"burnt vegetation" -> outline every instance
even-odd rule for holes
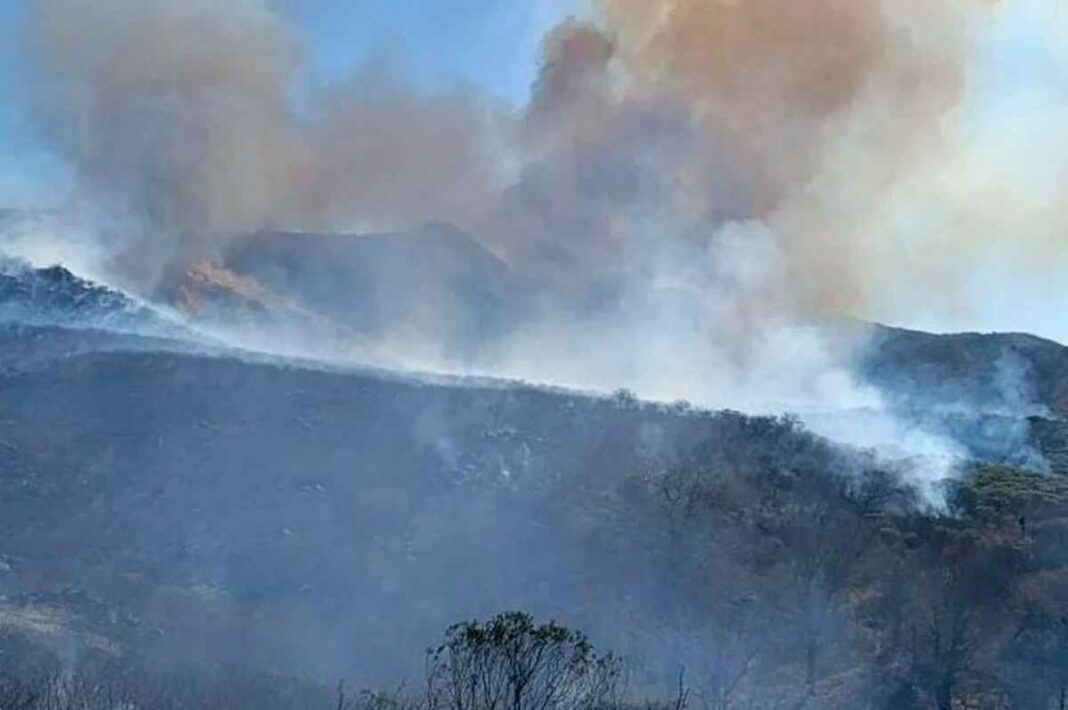
[[[511,388],[472,389],[159,354],[80,355],[6,380],[4,504],[4,708],[220,707],[403,707],[504,710],[608,707],[638,703],[706,708],[1059,708],[1068,690],[1068,523],[1068,479],[976,464],[944,491],[944,508],[931,508],[892,466],[815,438],[793,420],[644,405],[626,396],[598,399]],[[493,606],[519,606],[569,623],[541,625],[519,612],[453,626],[425,658],[426,689],[417,688],[418,651],[450,617],[491,613]],[[396,692],[354,695],[289,676],[351,678],[351,687],[407,682]],[[182,425],[138,407],[147,392],[183,410]],[[39,631],[34,610],[63,610],[63,631]],[[50,410],[41,400],[57,380],[66,396]],[[262,406],[231,417],[229,408],[254,394]],[[326,412],[374,412],[358,426]],[[574,624],[619,656],[598,656]],[[43,447],[33,436],[65,430],[59,446]],[[174,671],[187,658],[203,659],[204,667]],[[283,441],[262,440],[262,431],[284,431]]]
[[[0,708],[28,710],[130,708],[358,708],[362,710],[570,710],[632,706],[709,709],[806,707],[909,708],[1061,708],[1068,692],[1068,571],[1065,480],[982,466],[948,492],[949,509],[940,513],[919,513],[909,491],[884,472],[871,470],[858,479],[807,481],[788,471],[758,470],[725,476],[710,450],[693,459],[662,473],[623,479],[613,512],[583,506],[566,514],[591,516],[581,525],[612,563],[576,583],[598,584],[588,603],[598,605],[599,635],[623,645],[627,655],[598,654],[583,634],[554,622],[541,624],[524,611],[454,625],[425,653],[424,684],[402,685],[393,691],[349,693],[344,688],[230,664],[191,665],[157,657],[149,666],[118,644],[87,645],[65,658],[55,639],[9,625],[0,638]],[[752,423],[788,440],[792,427],[770,421]],[[660,591],[657,605],[644,603],[638,577]],[[596,583],[612,567],[618,577]]]
[[[600,397],[506,383],[320,367],[138,335],[72,328],[59,324],[7,324],[0,329],[0,708],[30,710],[197,707],[550,710],[636,705],[708,710],[841,707],[881,709],[1062,708],[1068,704],[1068,485],[1051,453],[1064,449],[1062,409],[1046,385],[1058,380],[1064,349],[1016,336],[995,343],[977,336],[931,340],[892,330],[865,368],[883,383],[908,376],[909,362],[919,362],[914,397],[899,406],[959,431],[977,459],[930,499],[907,482],[917,463],[838,446],[811,434],[797,420],[644,403],[627,391]],[[1006,432],[1024,435],[1051,466],[1040,474],[996,446]],[[51,279],[29,290],[62,312],[70,279]],[[1042,408],[1013,413],[1011,405],[1032,390]],[[994,402],[980,417],[960,419],[977,401]],[[1007,371],[1031,388],[1006,389]],[[954,405],[947,414],[919,394]],[[926,385],[928,375],[947,387],[939,392]],[[395,688],[361,694],[349,688]]]

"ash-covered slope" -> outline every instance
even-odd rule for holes
[[[163,316],[156,310],[120,292],[80,278],[60,264],[38,269],[20,260],[4,258],[0,260],[0,322],[83,329],[97,329],[157,336],[189,336],[189,332],[176,322]]]
[[[451,621],[515,606],[574,621],[609,636],[627,604],[651,607],[666,590],[651,574],[656,551],[636,548],[644,522],[627,511],[627,487],[683,458],[701,442],[720,442],[717,455],[744,471],[768,464],[796,475],[847,476],[853,463],[790,425],[732,415],[706,415],[525,388],[440,385],[186,354],[108,352],[81,354],[0,380],[4,409],[0,446],[6,461],[0,483],[0,552],[14,570],[0,577],[1,594],[25,603],[72,605],[107,634],[141,647],[335,673],[357,668],[371,680],[409,672],[426,640]]]

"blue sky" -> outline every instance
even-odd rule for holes
[[[326,76],[344,74],[366,60],[379,56],[398,63],[424,85],[434,86],[464,81],[480,85],[518,104],[525,98],[536,64],[538,43],[545,30],[565,15],[576,11],[573,0],[359,0],[279,0],[284,11],[297,20],[310,44],[313,62]]]
[[[381,58],[401,68],[421,87],[430,90],[463,83],[472,84],[516,105],[522,104],[534,75],[539,41],[544,31],[561,18],[577,12],[582,0],[274,0],[282,12],[294,18],[308,49],[314,72],[322,79],[336,78],[369,59]],[[65,191],[64,169],[37,144],[30,127],[21,120],[15,103],[12,83],[20,67],[18,44],[20,9],[27,0],[0,0],[0,205],[48,204]]]
[[[62,170],[36,145],[31,132],[20,118],[15,105],[12,84],[19,66],[18,39],[21,0],[0,0],[0,207],[42,201],[61,179]]]

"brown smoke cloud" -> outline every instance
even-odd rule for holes
[[[606,254],[648,255],[672,240],[669,252],[708,246],[710,235],[729,223],[757,223],[770,227],[781,262],[743,310],[787,308],[803,315],[864,311],[869,297],[867,251],[856,247],[864,240],[869,201],[877,202],[940,144],[940,121],[960,100],[969,16],[978,6],[953,0],[889,4],[873,0],[602,0],[600,27],[573,22],[560,26],[546,39],[542,71],[525,121],[538,149],[506,201],[504,221],[522,243],[515,248],[529,253],[533,245],[566,256],[557,261],[603,264]]]
[[[34,110],[57,151],[71,163],[81,184],[93,198],[106,200],[110,207],[129,211],[155,231],[190,236],[257,228],[285,195],[286,168],[294,143],[286,90],[296,66],[297,50],[277,17],[249,3],[234,3],[223,11],[218,3],[196,0],[187,3],[131,0],[92,1],[41,0],[30,7],[29,51],[38,70],[32,80]]]
[[[283,18],[256,0],[34,0],[29,7],[27,50],[35,70],[27,85],[33,112],[56,152],[70,163],[85,195],[119,220],[136,225],[136,237],[126,232],[122,268],[147,288],[170,265],[212,255],[225,241],[265,228],[395,227],[439,217],[464,218],[487,198],[490,162],[484,152],[493,144],[495,108],[477,97],[458,95],[419,99],[386,76],[361,76],[298,100],[293,97],[302,67],[300,42]]]
[[[58,152],[69,160],[87,194],[141,227],[125,261],[148,283],[169,264],[212,253],[220,244],[265,227],[329,230],[411,226],[430,219],[448,220],[469,231],[560,303],[596,307],[626,295],[687,292],[710,321],[742,332],[760,320],[872,312],[892,279],[914,271],[914,255],[884,223],[900,218],[889,206],[918,187],[916,176],[946,155],[946,119],[960,103],[971,33],[990,8],[979,0],[599,0],[591,21],[566,20],[544,38],[540,72],[527,105],[516,115],[473,93],[421,97],[397,77],[371,70],[322,92],[302,85],[302,46],[283,16],[254,0],[32,0],[27,38],[34,65],[32,104]],[[924,278],[929,285],[947,276],[938,259]]]
[[[421,98],[404,88],[403,80],[367,74],[331,90],[320,99],[313,118],[302,126],[301,152],[292,169],[289,201],[286,205],[285,224],[303,229],[335,229],[402,228],[444,218],[467,226],[486,210],[486,205],[496,199],[499,178],[493,162],[493,150],[509,129],[503,110],[468,92]]]
[[[811,0],[789,3],[772,0],[747,0],[743,2],[644,2],[632,0],[605,0],[610,25],[627,38],[625,60],[639,82],[687,103],[707,134],[716,136],[719,144],[730,149],[727,163],[753,198],[752,208],[757,214],[773,207],[796,182],[808,175],[818,152],[819,131],[828,117],[849,107],[885,58],[888,29],[876,3],[833,0]]]

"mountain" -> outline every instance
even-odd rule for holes
[[[443,343],[448,355],[464,357],[508,330],[520,291],[506,264],[464,233],[446,224],[429,224],[407,233],[357,235],[263,232],[236,242],[225,255],[221,265],[302,308],[368,338],[396,335],[423,338]]]

